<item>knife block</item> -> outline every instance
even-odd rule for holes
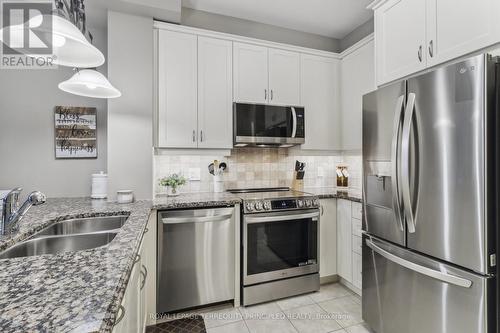
[[[302,191],[304,187],[304,181],[302,177],[302,179],[297,179],[298,177],[298,172],[296,171],[294,171],[293,179],[292,182],[291,189],[298,191]],[[301,176],[303,177],[303,175]]]

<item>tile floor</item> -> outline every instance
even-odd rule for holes
[[[248,307],[211,309],[207,312],[203,312],[207,333],[231,333],[235,332],[252,333],[271,333],[275,332],[284,333],[288,332],[299,333],[326,333],[330,332],[343,333],[372,333],[363,324],[361,317],[361,299],[345,287],[338,283],[322,285],[320,291],[313,293]]]

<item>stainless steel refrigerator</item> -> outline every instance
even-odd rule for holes
[[[382,88],[363,97],[363,217],[362,317],[376,333],[467,333],[498,332],[496,245],[499,202],[500,132],[498,59],[488,54],[482,54]]]

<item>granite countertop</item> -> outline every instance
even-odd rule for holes
[[[305,187],[304,192],[310,193],[316,195],[321,199],[329,198],[333,198],[344,199],[356,202],[362,202],[362,194],[360,190],[354,189],[342,189],[334,187]]]
[[[205,192],[201,192],[199,193],[184,193],[174,197],[169,197],[165,195],[158,195],[153,201],[153,208],[160,210],[191,208],[216,207],[219,206],[232,206],[241,203],[241,199],[233,194],[226,192],[219,193]]]
[[[51,255],[44,255],[0,260],[0,332],[26,332],[30,331],[57,332],[110,332],[125,290],[129,277],[151,210],[151,201],[141,201],[131,204],[120,204],[81,198],[71,199],[48,199],[45,204],[31,208],[19,224],[19,230],[11,236],[0,236],[0,251],[31,236],[32,234],[50,224],[67,218],[125,214],[130,215],[114,239],[106,246],[88,250]]]

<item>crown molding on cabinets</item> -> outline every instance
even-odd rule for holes
[[[365,37],[356,43],[339,54],[340,59],[342,59],[348,56],[364,46],[374,40],[374,33],[371,33],[371,34]]]
[[[207,30],[174,24],[158,21],[154,21],[153,27],[156,29],[160,29],[179,32],[188,33],[196,35],[227,40],[235,42],[239,42],[257,45],[267,47],[280,49],[289,51],[315,55],[333,58],[340,59],[339,54],[331,52],[313,49],[274,42],[252,38],[231,34]]]
[[[369,4],[366,8],[367,9],[369,9],[374,10],[378,8],[382,5],[389,0],[375,0]]]

